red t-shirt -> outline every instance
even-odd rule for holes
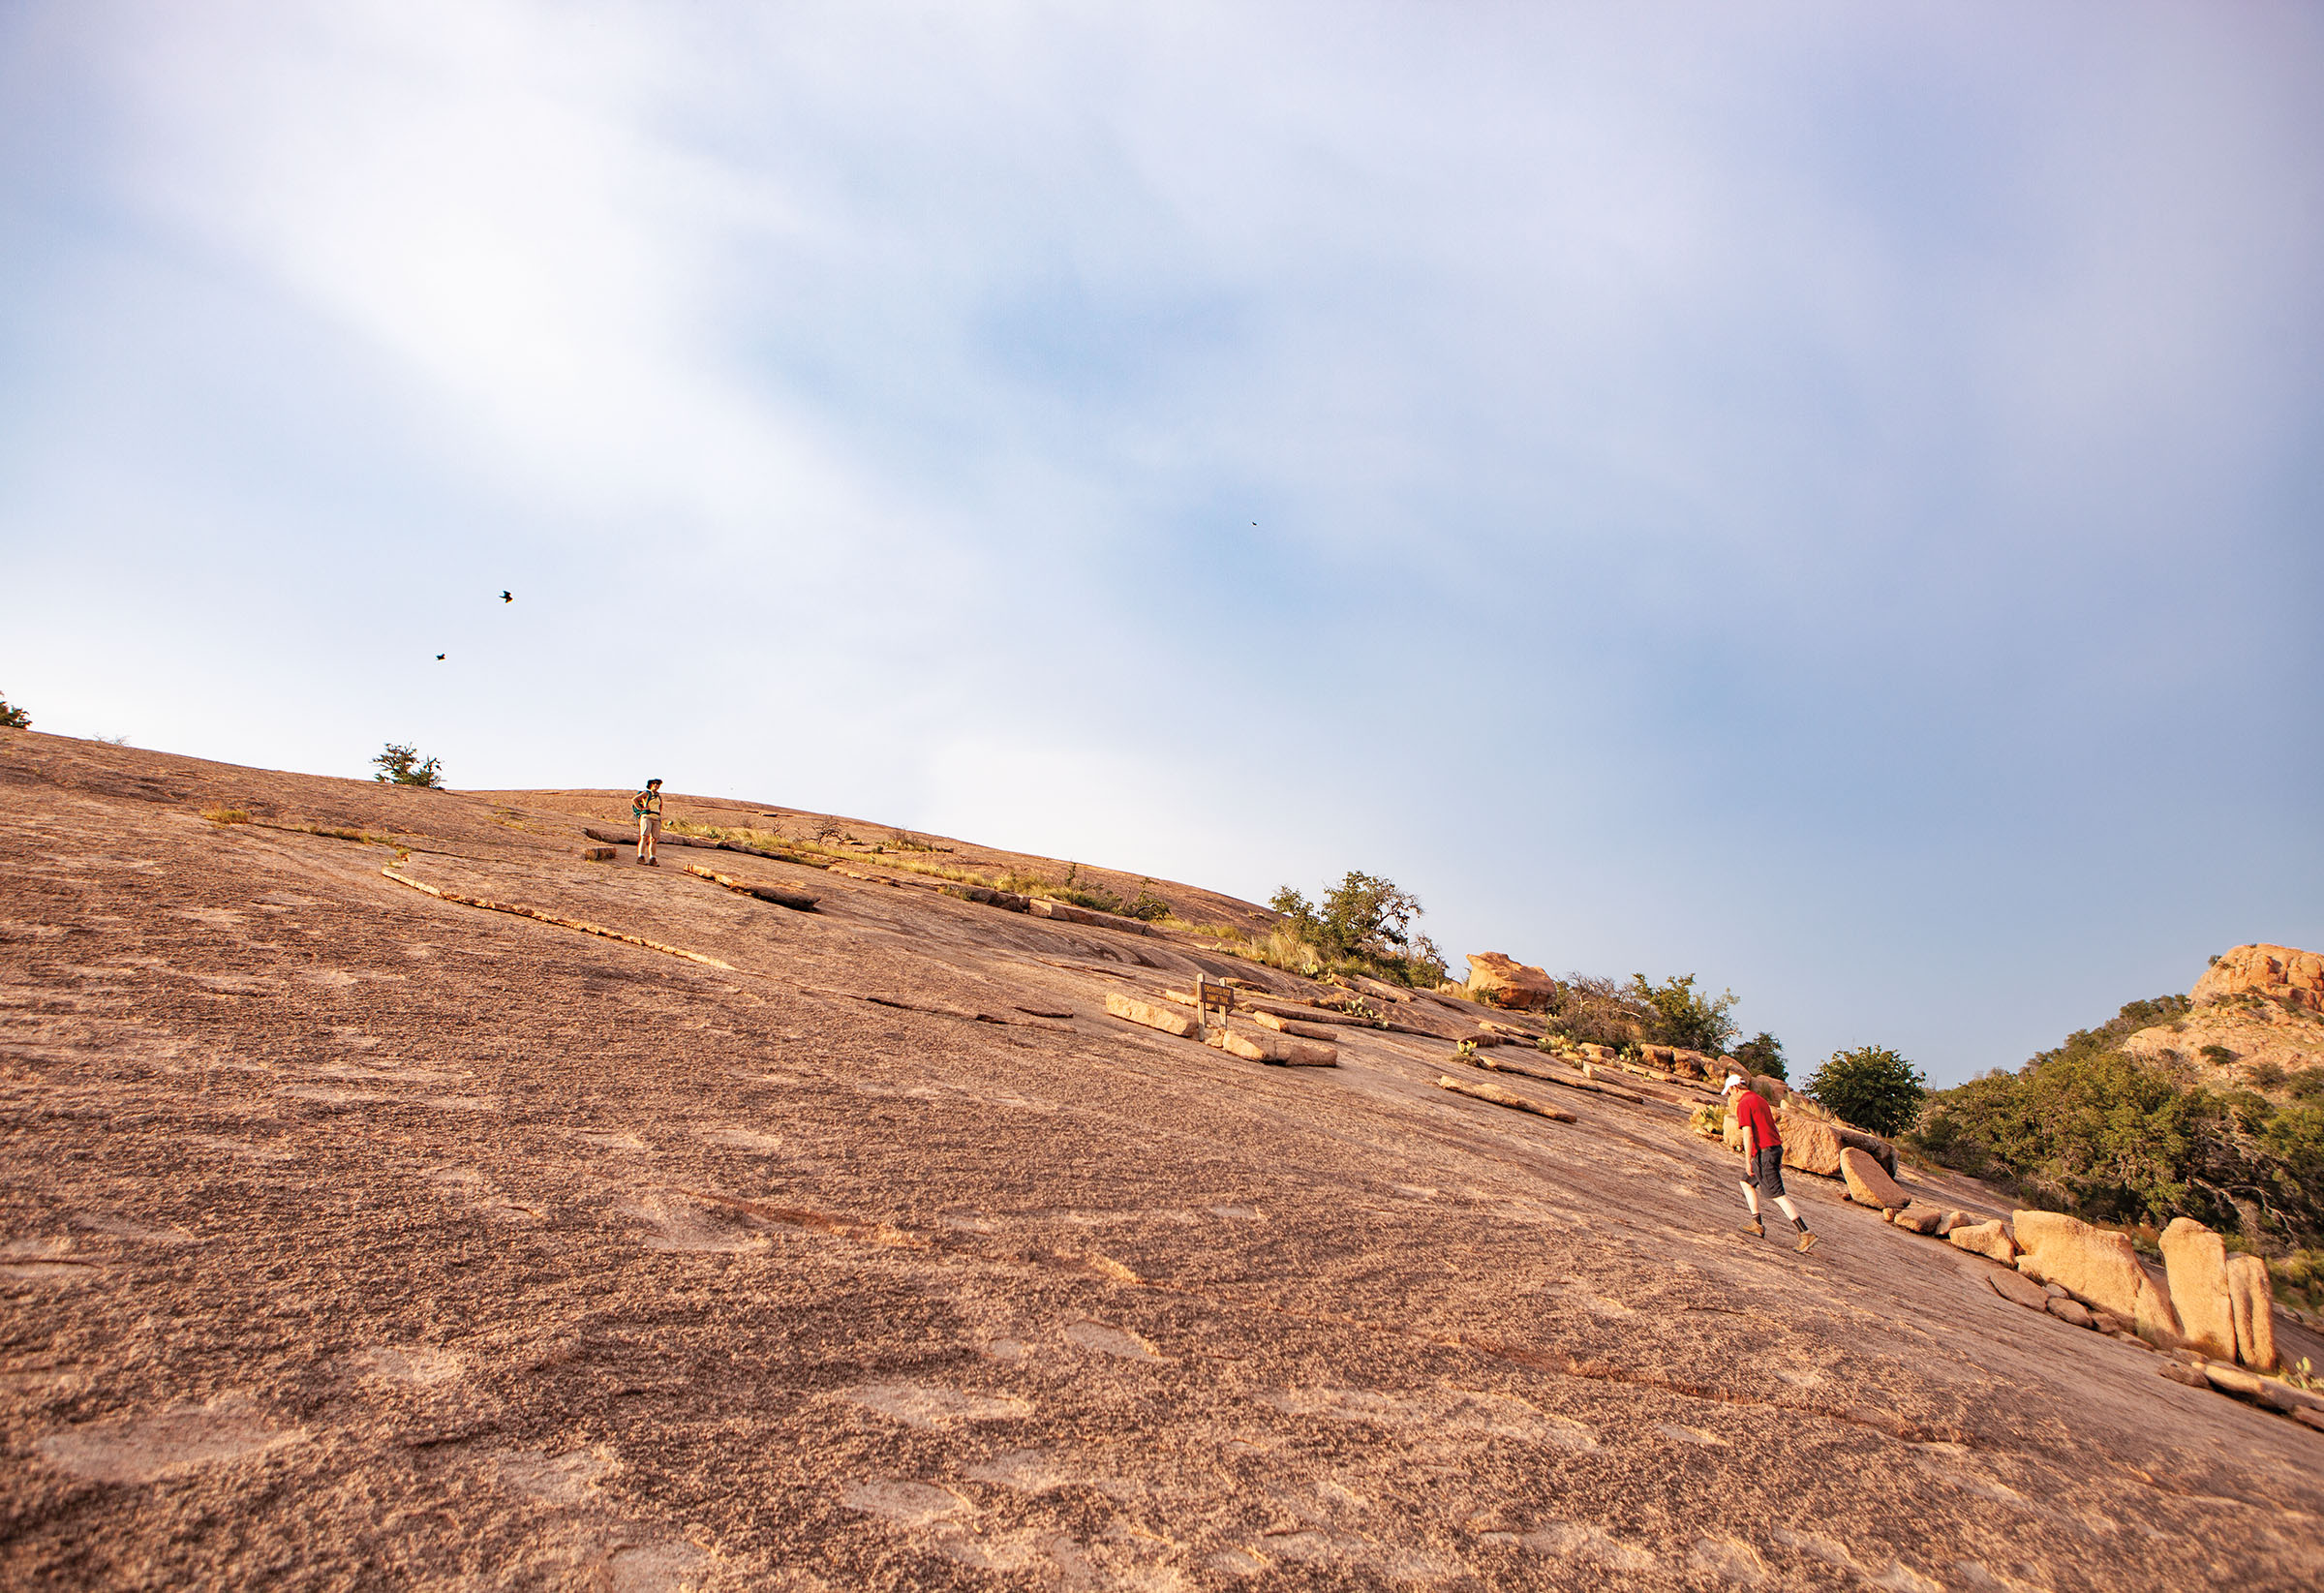
[[[1780,1149],[1782,1144],[1773,1114],[1763,1098],[1747,1087],[1735,1089],[1734,1114],[1739,1126],[1755,1132],[1757,1149]]]

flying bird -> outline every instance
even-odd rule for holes
[[[443,653],[440,653],[435,656],[437,661],[443,661],[447,656]]]
[[[505,603],[512,602],[512,596],[510,592],[506,590],[503,590],[500,595],[502,600]]]

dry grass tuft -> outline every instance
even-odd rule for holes
[[[212,807],[202,811],[201,816],[215,824],[223,825],[245,824],[252,822],[252,815],[244,810],[222,807]]]

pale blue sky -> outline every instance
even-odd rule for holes
[[[0,690],[49,728],[259,764],[353,776],[388,738],[439,753],[456,785],[670,785],[830,810],[1265,895],[1361,866],[1416,889],[1449,952],[1500,949],[1558,970],[1697,972],[1803,1060],[1866,1040],[1897,1046],[1945,1083],[2023,1057],[2132,997],[2188,986],[2208,953],[2252,938],[2323,945],[2324,13],[2295,5],[1052,6],[15,3],[0,5]]]

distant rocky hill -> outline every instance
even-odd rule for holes
[[[2253,943],[2217,957],[2189,993],[2126,1003],[2113,1021],[2077,1032],[2014,1072],[2000,1070],[1932,1096],[1911,1143],[1942,1164],[2003,1181],[2033,1202],[2104,1220],[2158,1226],[2186,1214],[2237,1233],[2244,1243],[2278,1254],[2324,1243],[2324,957],[2295,948]],[[2294,1256],[2290,1271],[2307,1277],[2306,1264]]]
[[[2180,1066],[2212,1087],[2249,1089],[2278,1102],[2324,1095],[2324,957],[2280,945],[2242,945],[2221,956],[2195,984],[2185,1012],[2127,1036],[2121,1049],[2133,1057]]]

